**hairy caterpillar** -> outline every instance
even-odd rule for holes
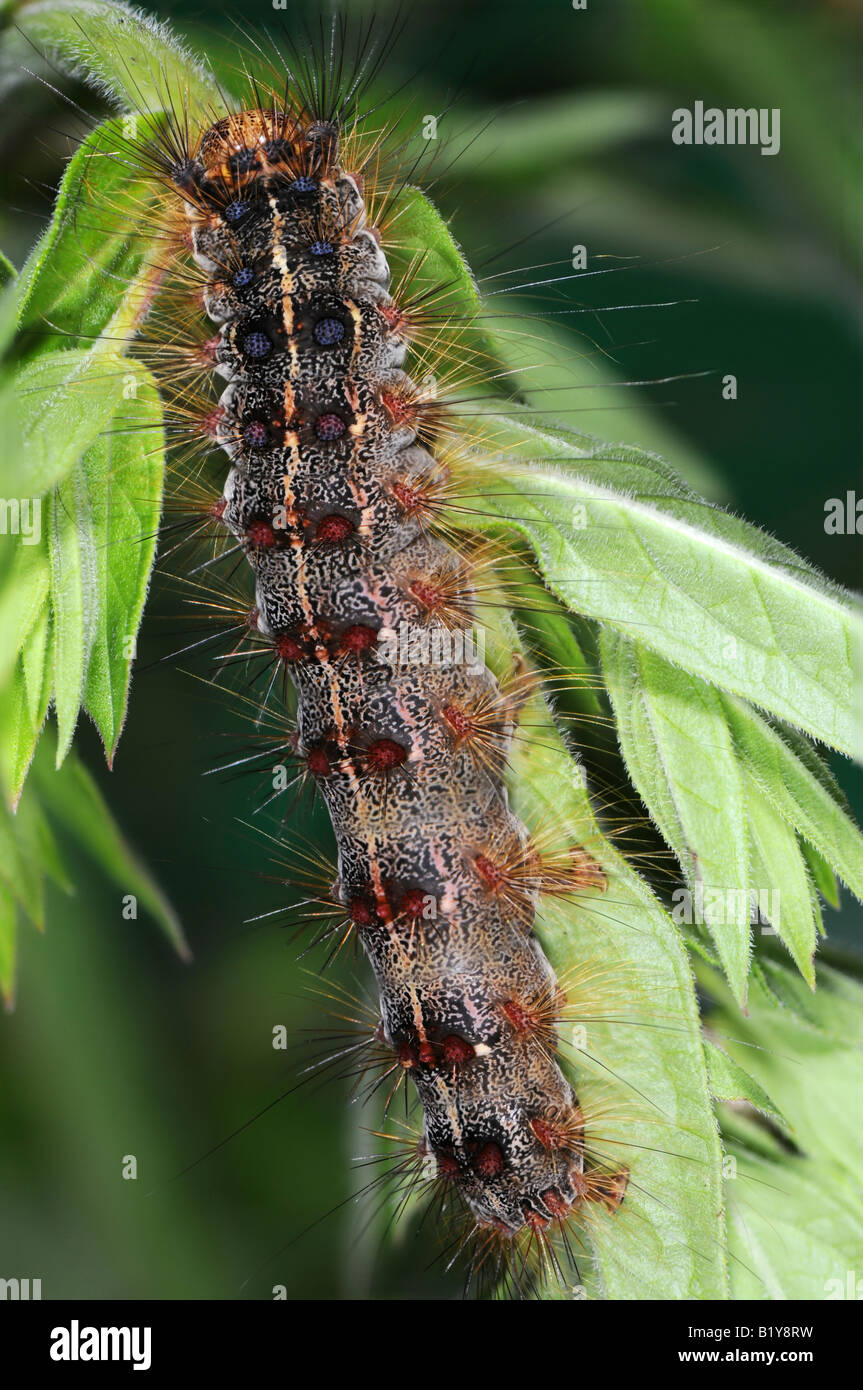
[[[522,1245],[517,1269],[586,1202],[614,1211],[626,1193],[627,1168],[586,1159],[585,1118],[557,1056],[559,1026],[567,1017],[567,999],[531,928],[539,897],[605,888],[604,872],[576,842],[545,850],[509,808],[503,776],[520,712],[537,683],[523,668],[502,689],[474,643],[478,589],[500,557],[472,559],[438,522],[460,446],[443,402],[402,369],[412,344],[432,343],[419,359],[435,370],[436,337],[464,333],[447,303],[447,285],[410,297],[410,272],[400,300],[391,294],[385,227],[394,185],[379,134],[364,135],[356,112],[361,73],[346,76],[325,99],[292,74],[286,91],[255,89],[256,102],[197,128],[175,113],[125,143],[126,157],[150,168],[169,199],[162,230],[184,259],[180,287],[161,292],[144,331],[142,351],[169,395],[169,420],[196,415],[191,432],[227,454],[229,467],[221,496],[198,501],[209,537],[228,532],[227,555],[245,555],[254,577],[254,608],[243,618],[252,648],[270,654],[298,691],[293,755],[325,799],[338,843],[337,932],[355,931],[372,963],[381,995],[377,1041],[416,1088],[424,1114],[417,1169],[466,1205],[484,1263],[492,1236],[496,1270],[510,1264],[506,1243]],[[227,382],[216,402],[187,384],[203,367]],[[199,351],[192,346],[205,327],[200,303],[215,327]],[[160,258],[155,280],[176,271],[173,258]]]
[[[298,693],[298,749],[327,802],[339,849],[339,880],[335,892],[372,962],[380,989],[382,1038],[414,1081],[424,1109],[423,1149],[464,1197],[479,1227],[514,1235],[564,1219],[585,1197],[618,1203],[627,1175],[585,1172],[582,1116],[557,1062],[554,1015],[558,986],[531,928],[537,893],[595,883],[602,875],[572,846],[571,863],[546,866],[508,805],[500,768],[512,737],[512,712],[491,673],[444,656],[436,667],[403,662],[399,633],[426,625],[459,637],[474,621],[474,593],[470,563],[426,530],[419,514],[439,465],[422,444],[424,397],[403,369],[411,312],[392,300],[381,234],[369,227],[361,189],[374,155],[343,154],[340,115],[279,104],[274,94],[269,104],[227,117],[205,132],[167,172],[187,203],[195,261],[205,273],[204,304],[220,330],[213,361],[227,382],[213,431],[233,464],[216,512],[244,550],[255,574],[256,625],[290,672]],[[484,739],[493,757],[478,757]]]
[[[555,1267],[557,1243],[600,1208],[610,1245],[627,1220],[651,1242],[644,1198],[669,1206],[648,1165],[659,1145],[713,1214],[720,1212],[704,1106],[703,1061],[688,1054],[678,1088],[657,1083],[646,1062],[660,1029],[684,1035],[692,985],[646,894],[641,898],[592,825],[580,775],[560,748],[535,667],[503,613],[514,600],[539,630],[560,617],[518,557],[478,539],[487,511],[506,505],[513,476],[523,487],[507,514],[511,526],[541,507],[555,457],[562,475],[573,446],[563,433],[534,436],[527,479],[503,466],[522,441],[471,421],[447,400],[452,384],[483,396],[501,368],[476,350],[469,285],[423,282],[423,250],[388,283],[412,209],[376,132],[364,137],[350,110],[356,92],[351,75],[330,101],[312,84],[254,88],[241,99],[147,102],[133,92],[119,145],[92,149],[93,182],[101,181],[100,160],[129,173],[123,215],[141,198],[141,225],[157,247],[104,342],[132,333],[164,389],[169,432],[182,445],[179,507],[193,510],[192,534],[214,545],[208,560],[180,553],[195,602],[234,628],[228,660],[265,688],[255,718],[274,731],[271,746],[330,806],[340,848],[339,882],[312,885],[327,942],[364,941],[381,983],[383,1020],[367,1032],[369,1090],[408,1077],[424,1101],[424,1134],[404,1146],[408,1194],[418,1172],[448,1208],[462,1202],[469,1214],[456,1243],[471,1242],[475,1264]],[[655,1132],[631,1114],[608,1146],[598,1142],[596,1106],[583,1105],[598,1019],[614,1033],[631,1026],[637,989],[617,982],[624,1004],[616,1021],[600,973],[615,974],[625,932],[654,946],[642,984],[656,997],[650,1028],[639,1035]],[[592,524],[578,549],[587,553],[671,483],[647,469],[616,516],[587,490]],[[580,655],[556,642],[545,688],[570,702]],[[557,1035],[586,1016],[592,1042],[562,1070]],[[299,725],[292,735],[276,693],[288,671],[299,689]],[[546,516],[533,526],[541,569],[553,588],[543,543],[568,526]],[[706,1221],[694,1241],[682,1228],[675,1241],[707,1266],[710,1238]],[[559,908],[558,923],[587,926],[560,951],[546,924]],[[548,953],[558,966],[558,981],[532,943],[537,911]],[[555,804],[530,804],[547,753],[546,783]],[[618,462],[597,457],[592,475],[602,490]],[[572,1004],[573,958],[583,963],[583,1001]],[[473,637],[480,619],[490,649],[486,665]],[[220,401],[208,384],[215,371],[228,381]],[[615,1037],[611,1052],[617,1075],[626,1045]],[[662,1278],[672,1266],[667,1238],[660,1246]],[[595,455],[578,440],[588,480]],[[132,414],[123,406],[114,418],[121,431]],[[78,224],[93,214],[82,199]],[[626,681],[609,686],[622,701]]]

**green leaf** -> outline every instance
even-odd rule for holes
[[[783,1000],[754,973],[751,983],[748,1014],[742,1018],[715,972],[700,964],[698,978],[718,1004],[707,1012],[706,1022],[712,1038],[764,1088],[790,1124],[797,1147],[808,1156],[841,1168],[863,1194],[860,1178],[863,1147],[858,1120],[859,1098],[863,1084],[863,986],[822,963],[817,970],[818,989],[811,993],[783,962],[770,962],[769,975],[779,982]],[[796,998],[795,1008],[785,1002]]]
[[[598,724],[608,717],[604,683],[592,650],[595,645],[594,634],[573,615],[567,612],[536,578],[530,563],[513,552],[507,559],[507,596],[527,644],[548,669],[550,682],[554,685],[559,702],[569,712],[578,713]]]
[[[34,926],[41,932],[45,927],[44,890],[48,878],[63,889],[69,890],[68,878],[54,838],[43,810],[34,796],[24,796],[16,813],[0,805],[0,878]]]
[[[388,223],[388,232],[393,238],[392,254],[387,250],[395,276],[411,270],[411,293],[416,294],[446,288],[447,293],[457,302],[461,313],[471,315],[479,310],[479,297],[476,283],[458,245],[437,209],[419,189],[409,186],[400,191]]]
[[[56,461],[63,454],[64,479],[40,505],[45,516],[50,573],[42,572],[43,549],[21,543],[10,574],[0,588],[0,631],[7,616],[13,652],[28,638],[28,622],[41,624],[25,661],[30,722],[41,726],[49,699],[39,675],[44,673],[49,614],[45,607],[45,578],[49,580],[52,688],[59,728],[58,758],[67,753],[82,702],[101,731],[109,758],[113,755],[125,715],[131,664],[155,550],[161,502],[164,456],[161,403],[153,380],[140,364],[108,354],[71,352],[43,357],[24,369],[26,374],[59,385],[32,428],[44,442],[45,459]],[[66,442],[66,452],[49,444],[55,435]]]
[[[19,6],[18,22],[30,40],[65,71],[82,77],[105,98],[131,110],[174,110],[182,121],[187,113],[194,119],[206,116],[207,111],[223,103],[218,86],[205,64],[194,58],[168,26],[127,5],[105,0],[39,0]]]
[[[434,344],[435,353],[441,353],[440,369],[444,377],[449,370],[457,370],[462,380],[467,376],[477,394],[491,396],[504,371],[504,364],[488,331],[475,280],[449,227],[435,207],[419,189],[408,185],[398,193],[388,220],[388,258],[395,286],[405,284],[405,293],[421,305],[424,299],[433,306],[436,319],[447,324],[445,333],[438,332]],[[419,370],[417,384],[424,385],[428,381]]]
[[[863,846],[863,839],[827,790],[777,733],[741,701],[733,701],[650,652],[608,630],[602,638],[603,669],[617,719],[619,740],[632,780],[667,842],[675,851],[699,910],[695,921],[707,924],[739,1002],[744,1003],[749,960],[750,922],[762,918],[761,930],[774,930],[788,948],[807,982],[813,983],[812,957],[821,923],[820,911],[791,814],[795,805],[781,795],[766,773],[761,782],[753,776],[744,738],[756,749],[775,738],[787,768],[787,777],[815,786],[826,826],[838,823]],[[675,920],[692,921],[693,917],[675,912]],[[727,714],[733,706],[734,729]]]
[[[40,728],[46,714],[52,690],[51,673],[49,662],[51,617],[49,607],[46,603],[28,638],[21,654],[21,661],[25,684],[28,711],[33,725]]]
[[[863,837],[831,787],[828,774],[810,756],[805,764],[802,759],[806,754],[798,738],[793,750],[780,732],[755,716],[740,701],[724,696],[723,701],[726,718],[740,756],[745,759],[753,778],[765,796],[790,824],[804,836],[834,869],[857,897],[863,899]]]
[[[12,466],[8,491],[37,498],[55,484],[62,481],[77,463],[93,440],[106,428],[123,401],[124,383],[134,371],[134,364],[109,353],[73,350],[45,354],[25,366],[17,375],[16,383],[23,448]]]
[[[51,573],[47,546],[43,536],[38,544],[4,538],[0,547],[0,688],[9,677],[21,648],[43,611],[49,594]]]
[[[800,838],[800,847],[815,886],[828,903],[835,909],[840,908],[840,898],[837,878],[827,860],[806,840]]]
[[[28,771],[40,730],[29,709],[26,679],[22,665],[18,664],[0,690],[0,777],[6,802],[11,809],[15,806]]]
[[[634,784],[667,842],[676,853],[691,893],[689,904],[709,929],[738,1000],[745,999],[750,949],[750,842],[744,782],[725,720],[718,692],[644,648],[608,631],[601,642],[603,669],[616,717],[621,749]]]
[[[164,473],[160,404],[155,385],[142,373],[137,374],[135,399],[125,401],[123,414],[117,418],[118,432],[103,437],[89,449],[83,466],[86,472],[97,576],[94,636],[84,688],[84,703],[101,734],[109,760],[113,757],[125,718],[132,662],[156,548]]]
[[[57,762],[59,766],[70,747],[83,697],[86,673],[96,632],[98,569],[86,472],[78,468],[51,494],[49,512],[49,545],[52,568],[51,588],[54,640],[54,697],[58,726]]]
[[[50,641],[50,611],[46,604],[25,642],[18,663],[4,685],[0,685],[0,780],[7,803],[12,809],[17,805],[49,706],[53,690],[53,668]]]
[[[121,832],[92,777],[75,757],[70,757],[59,771],[52,770],[47,756],[38,758],[34,765],[34,778],[39,797],[50,810],[51,819],[70,836],[75,843],[87,852],[110,878],[121,887],[123,894],[133,894],[154,918],[182,959],[190,960],[190,953],[177,915],[149,872],[135,856]],[[118,900],[118,920],[120,916],[120,904]]]
[[[537,429],[486,413],[478,426],[469,426],[477,451],[468,462],[461,503],[476,502],[451,513],[453,523],[478,529],[514,527],[530,541],[547,584],[572,609],[598,619],[709,682],[754,702],[840,750],[853,754],[860,742],[851,666],[863,639],[863,622],[850,600],[781,546],[746,523],[696,498],[661,462],[635,450],[604,448],[568,432]]]
[[[752,778],[746,777],[746,794],[749,822],[751,830],[752,881],[760,903],[764,901],[770,925],[759,929],[775,931],[786,945],[805,980],[813,989],[815,982],[813,957],[821,922],[820,913],[796,836],[779,814],[770,799],[762,794]]]
[[[626,981],[628,1026],[622,1026],[619,1011],[597,985],[584,1018],[588,1040],[572,1061],[575,1085],[589,1112],[591,1096],[614,1088],[621,1118],[598,1125],[597,1146],[609,1164],[630,1163],[632,1175],[625,1202],[627,1214],[598,1220],[590,1237],[602,1292],[608,1298],[723,1298],[726,1293],[719,1148],[707,1078],[697,1006],[686,952],[671,922],[645,884],[608,842],[596,823],[581,770],[574,764],[541,697],[535,695],[525,707],[510,758],[509,789],[515,811],[534,829],[553,827],[565,846],[582,845],[608,876],[608,890],[584,889],[567,900],[543,901],[536,929],[559,977],[566,978],[600,956],[614,981]],[[490,619],[488,660],[499,674],[508,669],[519,644],[512,626]]]
[[[863,1241],[863,1214],[858,1191],[835,1166],[809,1159],[783,1157],[772,1160],[732,1143],[728,1148],[729,1160],[735,1164],[734,1178],[727,1183],[729,1247],[732,1295],[735,1300],[820,1300],[858,1296],[848,1292],[848,1271],[859,1271]]]
[[[46,578],[50,595],[52,689],[37,692],[39,653],[34,646],[27,659],[30,724],[20,728],[9,790],[18,794],[50,698],[55,699],[60,733],[58,758],[68,751],[82,701],[97,722],[110,759],[123,724],[132,656],[154,553],[162,487],[163,447],[160,405],[156,388],[144,366],[116,355],[114,339],[125,340],[148,302],[155,276],[147,243],[129,223],[115,231],[100,221],[99,211],[122,191],[142,206],[137,185],[129,179],[128,161],[114,158],[126,138],[115,122],[92,135],[66,170],[53,225],[24,270],[19,306],[23,348],[36,350],[46,322],[86,346],[34,356],[19,369],[16,382],[22,444],[14,452],[10,488],[31,499],[54,487],[44,501],[31,501],[45,522],[46,540],[29,556],[22,543],[0,590],[0,636],[8,625],[7,661],[20,649],[44,604]]]
[[[859,1098],[863,1084],[863,987],[827,965],[819,964],[815,994],[804,987],[798,976],[781,961],[764,960],[752,977],[748,1014],[742,1018],[715,971],[698,966],[699,981],[717,1005],[707,1011],[707,1026],[725,1051],[765,1090],[790,1125],[797,1151],[761,1145],[756,1131],[741,1125],[735,1114],[722,1113],[723,1129],[730,1135],[729,1154],[736,1166],[728,1172],[727,1192],[733,1293],[735,1297],[818,1298],[843,1296],[832,1281],[843,1283],[847,1269],[859,1269],[863,1243],[863,1148],[858,1120]]]
[[[65,169],[51,223],[22,270],[16,290],[18,327],[17,358],[22,362],[48,347],[52,354],[65,349],[89,350],[103,337],[102,349],[120,354],[147,306],[160,272],[154,261],[156,237],[141,236],[141,228],[158,205],[156,186],[135,174],[122,121],[107,121],[85,139]]]
[[[861,987],[859,982],[844,971],[839,970],[821,960],[817,972],[817,989],[814,993],[803,983],[799,975],[782,960],[767,956],[759,961],[754,973],[760,990],[777,1011],[775,1017],[793,1024],[804,1033],[857,1049],[863,1049],[863,1014],[861,1010]]]
[[[744,1102],[752,1106],[784,1130],[788,1128],[787,1122],[762,1086],[741,1066],[713,1042],[705,1040],[705,1052],[710,1088],[715,1099],[722,1102]]]

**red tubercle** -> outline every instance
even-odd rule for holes
[[[377,644],[378,638],[377,630],[367,625],[355,624],[345,629],[340,638],[340,647],[342,651],[360,654],[369,650]]]
[[[442,493],[437,479],[408,474],[391,480],[388,484],[388,492],[405,518],[419,519],[423,524],[432,524],[443,503]]]
[[[468,713],[458,705],[450,703],[443,706],[441,710],[441,716],[458,738],[466,738],[473,730],[473,721]]]
[[[402,896],[399,905],[399,915],[414,920],[421,917],[426,909],[428,896],[418,889],[409,889]]]
[[[371,743],[364,753],[365,765],[374,771],[386,773],[404,764],[407,758],[407,752],[403,746],[393,740],[386,738],[381,738]]]
[[[306,757],[306,764],[310,773],[317,777],[324,777],[328,775],[331,769],[330,761],[326,753],[322,748],[310,750]]]
[[[276,546],[278,538],[271,523],[262,520],[251,523],[246,532],[246,537],[250,545],[256,549],[268,549]]]
[[[397,1057],[399,1065],[406,1070],[414,1069],[418,1064],[418,1057],[414,1048],[408,1043],[402,1043],[397,1050]]]
[[[501,1010],[516,1031],[523,1034],[531,1033],[540,1026],[540,1020],[537,1014],[516,1000],[508,1000],[501,1004]]]
[[[506,883],[506,871],[484,854],[480,853],[474,857],[474,866],[485,887],[490,891],[496,891]]]
[[[588,1174],[584,1172],[574,1171],[571,1175],[571,1182],[576,1194],[576,1201],[581,1201],[590,1196],[592,1188],[592,1183]]]
[[[481,1148],[474,1161],[475,1170],[482,1177],[488,1180],[496,1178],[503,1170],[505,1166],[505,1161],[503,1153],[499,1145],[493,1141],[489,1141]]]
[[[227,499],[221,497],[209,505],[207,511],[214,519],[219,520],[223,518],[227,503]]]
[[[435,1156],[438,1175],[446,1179],[451,1180],[459,1177],[461,1170],[458,1160],[451,1154],[441,1151],[435,1151]]]
[[[421,494],[418,489],[402,481],[396,481],[391,486],[391,492],[403,510],[408,514],[416,511],[421,502]]]
[[[214,443],[218,441],[218,432],[226,411],[222,406],[218,406],[202,417],[198,427],[201,434]]]
[[[274,640],[274,648],[279,659],[285,663],[293,663],[306,659],[306,652],[291,634],[279,634]]]
[[[220,335],[215,335],[201,344],[198,350],[198,354],[201,360],[206,367],[211,367],[215,365],[217,358],[217,352],[221,343],[221,339]]]
[[[408,315],[400,308],[394,304],[379,307],[378,311],[386,324],[389,331],[398,336],[403,336],[408,332],[410,321]]]
[[[424,607],[429,611],[434,612],[443,607],[446,601],[446,596],[440,588],[429,582],[418,578],[409,585],[409,593]]]
[[[457,1034],[451,1034],[444,1038],[440,1046],[441,1056],[445,1064],[452,1066],[462,1065],[475,1057],[474,1046]]]
[[[347,909],[350,920],[360,929],[371,929],[378,926],[384,925],[392,920],[392,913],[386,900],[380,893],[375,902],[370,890],[367,896],[356,894],[351,898]]]
[[[317,541],[330,545],[342,544],[356,529],[353,522],[348,518],[338,513],[334,513],[323,518],[318,522],[315,535]]]
[[[570,1214],[571,1206],[556,1189],[551,1188],[541,1194],[541,1201],[556,1219],[564,1219]]]
[[[351,920],[355,925],[361,928],[368,928],[375,924],[378,920],[376,912],[361,898],[352,898],[348,907],[348,913]]]
[[[522,1209],[525,1223],[533,1232],[541,1232],[547,1230],[550,1224],[550,1220],[539,1213],[526,1204]]]
[[[556,1150],[567,1146],[568,1140],[567,1128],[555,1119],[547,1120],[541,1117],[534,1117],[529,1120],[530,1127],[538,1141],[543,1147],[549,1150]]]
[[[402,393],[383,390],[379,394],[379,402],[388,414],[393,425],[397,426],[406,425],[410,426],[416,418],[418,411],[417,402],[409,396]]]
[[[437,1062],[437,1058],[433,1044],[426,1039],[420,1042],[418,1049],[418,1056],[420,1063],[430,1068],[434,1068]]]
[[[534,1134],[541,1145],[547,1149],[555,1149],[562,1146],[562,1137],[558,1127],[553,1123],[549,1123],[541,1118],[532,1118],[529,1123]]]

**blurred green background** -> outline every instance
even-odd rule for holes
[[[577,11],[566,0],[437,2],[406,5],[404,34],[384,73],[418,114],[441,113],[440,140],[466,150],[433,188],[478,276],[538,265],[545,269],[482,282],[487,291],[567,273],[573,245],[585,244],[592,268],[615,272],[489,300],[544,315],[550,346],[528,352],[543,369],[524,378],[539,387],[529,404],[588,431],[661,449],[693,483],[797,548],[838,581],[859,588],[861,537],[826,535],[824,502],[856,487],[860,494],[861,118],[853,92],[863,46],[856,3],[593,0]],[[43,1297],[269,1297],[275,1284],[293,1297],[423,1297],[458,1293],[458,1280],[441,1272],[434,1233],[400,1228],[393,1243],[347,1199],[371,1171],[349,1161],[372,1150],[378,1111],[347,1104],[344,1083],[305,1084],[188,1174],[177,1173],[295,1083],[314,1029],[325,1026],[296,944],[278,920],[246,921],[280,905],[273,820],[251,814],[258,797],[250,779],[204,776],[223,752],[243,745],[241,722],[188,671],[207,673],[207,658],[162,664],[179,601],[168,580],[157,580],[144,627],[126,732],[110,775],[91,727],[81,727],[79,746],[127,834],[180,911],[195,958],[183,966],[147,920],[123,921],[120,892],[77,855],[68,859],[76,897],[51,892],[47,933],[23,933],[17,1009],[0,1023],[0,1275],[42,1278]],[[20,70],[40,63],[13,32],[8,10],[0,85],[8,109],[0,142],[4,169],[0,244],[17,266],[45,222],[70,134],[82,128],[73,111]],[[672,110],[694,104],[781,108],[781,152],[773,158],[747,147],[679,148],[670,139]],[[236,41],[231,22],[291,27],[292,14],[257,3],[220,10],[175,2],[158,8],[198,45],[215,51]],[[825,918],[831,940],[855,949],[863,936],[860,908],[846,902]],[[363,962],[346,959],[333,972],[350,989],[363,989]],[[836,771],[860,813],[863,776],[844,764]],[[299,1044],[288,1054],[272,1049],[272,1028],[283,1023]],[[611,388],[607,383],[703,373],[709,374],[652,386]],[[738,377],[738,400],[723,401],[719,381],[726,372]],[[138,1157],[138,1181],[120,1179],[125,1154]],[[63,89],[94,112],[93,96],[64,81]],[[319,834],[303,804],[301,834]]]

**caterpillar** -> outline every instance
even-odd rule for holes
[[[255,605],[245,605],[249,641],[271,654],[297,691],[293,756],[325,801],[337,844],[337,876],[329,897],[343,916],[336,929],[356,934],[374,970],[381,1008],[375,1038],[417,1091],[424,1120],[409,1161],[463,1205],[478,1246],[472,1262],[510,1270],[529,1288],[528,1263],[547,1263],[546,1232],[564,1228],[572,1212],[592,1202],[613,1213],[624,1198],[629,1171],[586,1159],[585,1117],[558,1055],[558,1033],[568,1002],[532,928],[539,898],[605,887],[604,872],[578,843],[544,852],[510,808],[504,775],[520,712],[537,681],[522,670],[504,688],[484,663],[474,638],[483,567],[435,520],[449,481],[447,403],[412,378],[405,363],[423,328],[423,305],[391,294],[384,225],[391,196],[381,135],[365,136],[358,112],[361,64],[323,95],[292,72],[285,91],[255,87],[255,102],[196,129],[174,116],[128,149],[147,162],[169,200],[166,233],[188,256],[183,277],[201,285],[195,297],[213,325],[199,359],[225,385],[203,414],[204,443],[228,456],[224,488],[204,506],[210,535],[219,527],[251,570]],[[176,391],[163,344],[148,353],[146,333],[142,351],[169,396]],[[151,317],[168,328],[175,303],[169,293]],[[432,650],[434,659],[416,662],[416,645]],[[188,410],[188,391],[174,401]]]
[[[582,1116],[556,1056],[554,1010],[558,984],[531,928],[537,893],[595,883],[602,874],[573,847],[571,865],[546,868],[508,804],[501,767],[513,734],[513,712],[491,672],[443,658],[433,667],[402,661],[405,632],[431,627],[454,648],[475,617],[470,563],[422,524],[421,507],[440,464],[422,444],[424,396],[404,370],[411,316],[389,293],[390,274],[380,234],[369,224],[362,190],[373,155],[355,155],[341,117],[297,103],[286,110],[272,93],[267,104],[231,115],[204,131],[167,174],[186,204],[195,263],[204,271],[203,305],[219,329],[213,364],[228,383],[219,399],[214,435],[232,463],[216,513],[244,551],[255,577],[255,624],[289,672],[298,694],[298,749],[326,802],[339,848],[336,895],[372,963],[381,997],[380,1036],[416,1085],[424,1115],[421,1148],[463,1196],[479,1228],[510,1236],[546,1229],[589,1198],[615,1206],[624,1194],[626,1170],[610,1175],[584,1168]],[[477,757],[481,739],[493,747],[490,758]]]
[[[626,590],[641,555],[605,567],[619,586],[601,639],[565,616],[574,604],[555,566],[575,535],[573,569],[627,531],[646,501],[686,529],[699,505],[654,459],[600,447],[564,428],[504,419],[493,407],[507,370],[489,345],[476,289],[453,242],[445,275],[437,268],[440,225],[412,186],[418,171],[399,126],[382,117],[367,91],[381,53],[364,30],[353,54],[337,25],[317,35],[312,54],[252,44],[255,72],[228,94],[182,54],[183,81],[126,71],[119,84],[124,116],[88,143],[76,218],[90,255],[105,168],[122,183],[115,215],[127,231],[122,255],[104,277],[133,284],[116,315],[93,320],[98,354],[89,388],[144,364],[158,384],[178,481],[165,510],[163,550],[179,570],[195,608],[210,613],[229,638],[224,664],[254,684],[255,738],[323,803],[333,831],[337,861],[330,872],[295,880],[320,946],[361,946],[376,984],[373,1018],[335,985],[336,1015],[355,1029],[324,1054],[323,1070],[344,1069],[367,1093],[404,1094],[409,1123],[378,1136],[397,1156],[371,1185],[400,1211],[425,1192],[435,1221],[447,1224],[446,1258],[464,1261],[467,1286],[499,1295],[582,1295],[581,1259],[598,1261],[584,1279],[592,1293],[724,1296],[718,1145],[690,970],[679,940],[654,895],[607,837],[643,816],[630,791],[588,792],[578,740],[615,722],[632,781],[692,882],[715,870],[711,841],[684,847],[640,760],[649,674],[703,714],[706,685],[685,686],[687,659],[700,674],[708,639],[669,648],[647,593],[641,610]],[[723,965],[741,997],[740,940],[716,933],[715,952],[698,936],[692,949]],[[553,500],[577,461],[577,487],[563,522]],[[764,757],[754,755],[747,796],[757,810]],[[661,894],[662,852],[650,832],[648,867]],[[641,629],[658,645],[642,689]],[[138,429],[137,413],[120,404],[113,423],[119,433]],[[725,552],[742,544],[728,517],[717,520]],[[606,618],[592,603],[589,578],[580,591],[586,613]],[[798,935],[789,947],[805,973],[807,952]],[[153,27],[169,63],[179,52]],[[751,938],[744,927],[743,997]],[[711,559],[694,588],[698,608]],[[568,717],[578,738],[560,736]]]

